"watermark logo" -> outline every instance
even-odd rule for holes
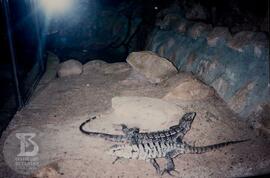
[[[36,142],[31,139],[37,135],[34,133],[16,133],[16,137],[21,140],[20,145],[20,153],[16,156],[36,156],[39,150],[39,148]],[[30,147],[31,145],[33,146],[33,150],[31,151],[26,152],[26,148]]]
[[[25,127],[23,128],[19,128],[14,131],[6,138],[3,150],[4,157],[6,162],[9,166],[12,169],[18,173],[27,175],[31,174],[37,170],[40,166],[40,159],[39,157],[41,149],[40,148],[40,132],[36,129],[29,127]]]

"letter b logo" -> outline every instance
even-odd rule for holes
[[[38,154],[39,148],[36,142],[32,140],[36,135],[35,133],[16,133],[16,137],[20,140],[20,153],[16,156],[36,156]]]

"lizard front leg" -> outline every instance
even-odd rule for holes
[[[160,175],[160,167],[158,163],[157,163],[155,159],[150,159],[150,162],[155,169],[156,169],[156,173]]]
[[[129,128],[124,124],[119,125],[122,127],[122,131],[125,135],[127,138],[127,139],[130,143],[131,144],[138,144],[138,139],[136,135],[140,132],[140,129],[136,127]]]
[[[140,129],[136,127],[131,127],[133,128],[126,127],[128,126],[124,124],[120,124],[122,132],[126,135],[132,134],[135,133],[139,133]]]

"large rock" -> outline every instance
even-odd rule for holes
[[[168,30],[173,26],[174,26],[181,21],[182,18],[179,15],[175,14],[169,14],[165,16],[162,20],[158,21],[157,20],[156,26],[157,26],[162,30]]]
[[[224,27],[216,27],[208,34],[207,38],[207,42],[209,46],[213,47],[217,45],[221,42],[225,42],[232,38],[231,33],[230,33],[228,28]]]
[[[260,58],[262,55],[269,54],[269,40],[267,36],[268,35],[262,32],[257,32],[253,37],[252,43],[254,46],[254,53],[256,57]]]
[[[221,77],[217,78],[212,84],[212,86],[216,91],[221,98],[224,98],[230,86],[229,87],[229,82],[223,78]]]
[[[255,34],[254,32],[248,31],[241,31],[243,32],[236,33],[231,40],[229,40],[227,44],[228,46],[229,47],[239,52],[243,52],[245,47],[251,43],[252,39]]]
[[[71,59],[72,60],[68,60],[62,63],[60,63],[57,73],[58,77],[64,77],[74,75],[78,75],[82,73],[82,64],[78,61]]]
[[[184,33],[188,30],[188,26],[192,23],[186,20],[182,20],[179,22],[178,23],[176,27],[175,26],[176,32],[180,33]]]
[[[204,23],[196,23],[189,29],[188,34],[194,39],[196,39],[202,36],[205,36],[206,35],[210,32],[212,27],[210,27],[212,26]]]
[[[252,123],[252,127],[256,130],[256,134],[259,135],[261,135],[269,139],[270,141],[270,103],[267,104],[261,105],[260,105],[256,108],[255,112],[250,115],[248,119]]]
[[[269,48],[269,42],[268,38],[266,34],[262,32],[243,31],[234,35],[232,39],[228,41],[228,43],[227,45],[231,48],[240,52],[243,52],[246,47],[249,46],[253,46],[254,48],[254,52],[256,56],[256,57],[260,58],[262,53],[264,50]]]
[[[176,99],[184,101],[195,101],[205,99],[208,97],[212,96],[214,93],[214,91],[212,89],[201,82],[194,78],[188,78],[188,80],[181,82],[178,86],[173,89],[166,95],[165,95],[163,99],[167,100]]]
[[[90,73],[94,70],[102,72],[105,74],[116,74],[125,72],[129,71],[131,67],[126,63],[124,62],[111,63],[111,64],[101,60],[93,60],[88,62],[83,65],[83,74],[86,75]]]
[[[253,24],[245,23],[241,24],[237,24],[234,26],[230,27],[230,29],[231,33],[236,34],[234,33],[238,33],[242,31],[259,31],[259,30],[258,26],[254,26]]]
[[[251,91],[254,87],[255,86],[255,82],[251,82],[249,83],[248,83],[238,90],[234,96],[229,100],[228,104],[231,109],[237,113],[239,113],[249,104],[248,97]]]
[[[175,104],[169,103],[163,100],[155,98],[141,97],[113,97],[112,100],[112,104],[113,112],[108,114],[109,115],[104,117],[111,119],[109,120],[114,124],[119,124],[123,123],[131,127],[138,127],[145,131],[151,131],[165,129],[173,125],[177,124],[184,113],[183,109],[179,108]]]
[[[127,58],[127,62],[131,65],[134,70],[142,74],[152,83],[158,83],[177,73],[177,70],[171,62],[164,58],[158,56],[154,53],[149,51],[143,51],[141,52],[134,52],[130,54]]]
[[[131,68],[127,63],[123,62],[119,62],[110,64],[106,67],[104,67],[104,70],[103,68],[105,74],[116,74],[126,72],[130,70]]]

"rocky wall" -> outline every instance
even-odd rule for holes
[[[232,35],[227,27],[212,27],[211,25],[200,22],[195,22],[187,20],[182,14],[180,8],[174,7],[164,10],[159,13],[155,29],[149,37],[146,49],[155,52],[161,56],[166,58],[173,62],[180,71],[191,72],[207,84],[213,87],[221,98],[228,104],[230,108],[244,118],[246,118],[270,103],[269,90],[269,39],[268,34],[261,32],[242,31]]]

